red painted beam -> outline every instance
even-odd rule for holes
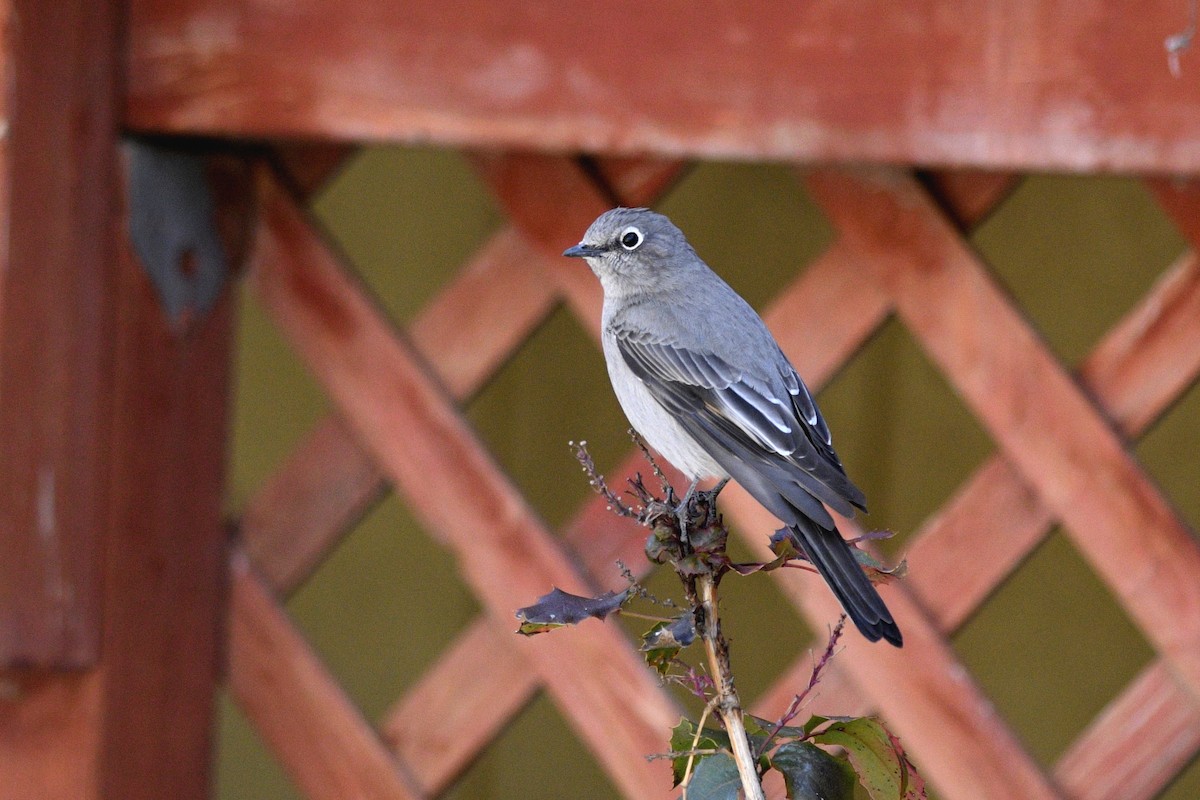
[[[163,132],[427,142],[463,146],[750,159],[877,161],[1014,169],[1196,172],[1200,167],[1200,53],[1182,53],[1182,78],[1171,75],[1162,41],[1187,25],[1187,4],[1176,0],[1129,3],[1040,1],[863,3],[750,1],[739,4],[581,0],[567,4],[532,0],[467,0],[456,3],[299,0],[282,5],[248,0],[132,0],[126,121],[136,128]]]

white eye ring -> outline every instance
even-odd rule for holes
[[[629,226],[622,231],[618,239],[621,245],[625,250],[630,251],[636,250],[644,241],[644,235],[636,226]]]

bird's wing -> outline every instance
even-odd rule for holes
[[[832,527],[832,521],[818,499],[846,516],[853,515],[853,506],[864,507],[863,493],[848,479],[830,443],[829,430],[801,379],[781,355],[777,380],[759,378],[739,369],[714,353],[693,350],[634,331],[614,327],[613,331],[623,360],[663,407],[673,414],[685,430],[709,450],[710,455],[753,494],[758,494],[748,481],[772,489],[819,523]]]

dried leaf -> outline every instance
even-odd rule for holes
[[[603,619],[626,602],[631,594],[630,588],[618,593],[609,591],[598,597],[591,598],[574,595],[555,588],[551,592],[539,598],[535,604],[516,610],[516,617],[521,621],[517,632],[526,635],[533,635],[567,625],[573,625],[589,618]]]
[[[640,649],[645,655],[645,661],[662,675],[666,674],[672,662],[682,648],[691,644],[695,639],[697,631],[693,612],[689,610],[670,621],[658,623],[645,634]]]

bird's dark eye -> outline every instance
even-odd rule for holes
[[[619,241],[626,250],[634,250],[642,244],[644,237],[641,231],[637,227],[629,226],[621,233]]]

